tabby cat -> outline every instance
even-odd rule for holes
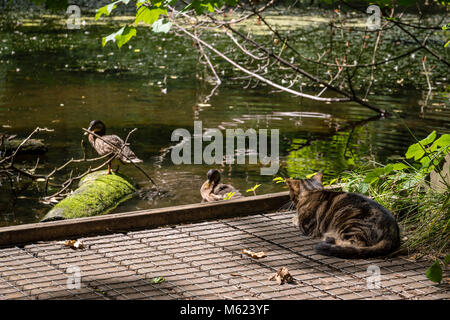
[[[285,179],[290,191],[290,197],[296,206],[297,214],[292,221],[298,226],[303,234],[323,239],[315,248],[317,253],[344,258],[366,258],[387,255],[399,247],[400,243],[400,233],[396,220],[388,210],[376,202],[360,194],[333,191],[324,189],[322,183],[322,172],[309,179],[299,180]]]

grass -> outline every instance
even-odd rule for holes
[[[449,203],[450,187],[443,191],[436,191],[430,187],[426,187],[426,178],[419,179],[414,175],[399,173],[392,174],[389,179],[381,183],[371,184],[363,183],[369,171],[356,172],[346,173],[340,180],[344,190],[348,192],[356,192],[365,194],[369,196],[392,212],[399,222],[402,233],[402,250],[406,250],[407,254],[418,254],[427,255],[431,258],[441,257],[449,250],[449,233],[448,226],[450,221],[449,210]],[[406,180],[412,185],[407,186],[403,185]]]

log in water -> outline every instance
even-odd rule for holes
[[[16,154],[42,154],[47,153],[48,149],[47,145],[40,139],[30,139],[24,143]],[[5,140],[3,144],[1,149],[5,152],[5,155],[9,155],[13,153],[19,146],[23,141],[23,139],[12,139],[10,140]]]
[[[45,215],[41,222],[64,219],[78,218],[106,214],[115,208],[119,204],[127,200],[132,197],[136,190],[131,181],[127,177],[120,174],[106,174],[106,171],[100,171],[89,174],[80,181],[79,186],[73,193],[61,201]]]

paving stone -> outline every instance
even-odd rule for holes
[[[81,238],[86,249],[74,250],[64,246],[59,241],[41,242],[28,245],[23,248],[14,247],[0,249],[0,299],[187,299],[336,299],[450,299],[449,291],[438,288],[425,277],[425,271],[428,265],[424,262],[412,262],[400,257],[389,259],[347,260],[319,255],[312,249],[319,240],[303,236],[291,223],[293,213],[273,213],[182,225],[175,228],[161,228]],[[367,290],[367,268],[370,264],[381,267],[381,289]],[[295,285],[280,285],[267,279],[281,267],[287,267],[296,281]],[[82,288],[68,291],[66,283],[69,276],[66,272],[69,266],[78,266],[81,271]],[[242,248],[266,252],[267,258],[255,259],[242,254]],[[150,283],[151,278],[163,276],[166,280],[158,284]]]

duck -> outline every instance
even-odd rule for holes
[[[229,184],[220,184],[221,176],[219,171],[215,169],[210,169],[207,173],[207,180],[203,184],[200,189],[200,193],[202,197],[202,202],[211,202],[229,199],[234,199],[243,197],[239,190]]]
[[[144,160],[139,159],[135,154],[129,147],[121,138],[116,135],[106,135],[106,127],[104,123],[100,120],[92,120],[89,125],[87,130],[93,132],[102,138],[101,139],[87,132],[84,133],[84,135],[88,135],[88,139],[91,145],[101,157],[112,152],[116,152],[118,151],[109,144],[111,144],[122,150],[112,161],[108,162],[108,174],[111,174],[111,162],[114,160],[119,161],[117,169],[115,172],[117,173],[119,169],[119,164],[142,163]]]

